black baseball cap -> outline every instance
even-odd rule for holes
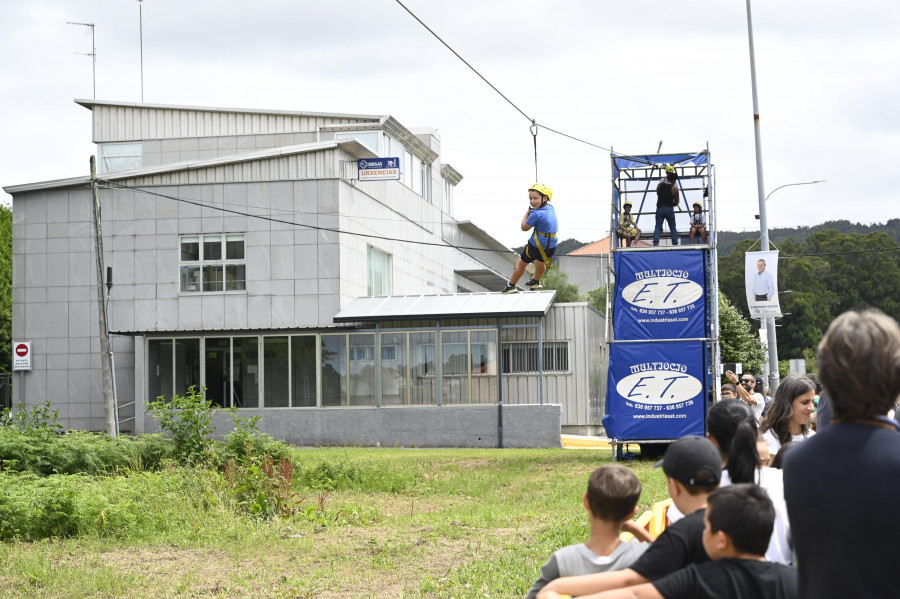
[[[656,463],[655,467],[662,467],[665,475],[685,485],[691,485],[714,488],[720,484],[722,467],[720,454],[712,442],[701,436],[686,436],[672,443],[668,448],[662,460]]]

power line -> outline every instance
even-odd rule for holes
[[[514,108],[533,124],[534,120],[530,117],[489,81],[458,53],[407,7],[399,0],[395,1],[430,33],[458,58],[476,74],[480,78],[505,100]]]
[[[610,152],[619,156],[649,165],[653,164],[645,158],[622,154],[600,145],[589,142],[579,138],[548,127],[537,122],[520,108],[468,62],[414,13],[399,0],[395,0],[399,5],[449,50],[490,87],[517,111],[529,121],[532,129],[532,133],[535,137],[535,154],[537,154],[536,141],[536,127],[540,127],[557,134],[590,146],[598,148]]]
[[[337,228],[319,226],[280,219],[269,216],[249,213],[187,199],[162,194],[137,187],[127,186],[107,180],[98,179],[98,182],[110,188],[126,189],[143,193],[212,210],[278,223],[347,235],[378,239],[388,241],[393,241],[410,244],[464,250],[501,253],[513,253],[514,249],[504,250],[453,245],[451,244],[411,240],[371,234],[345,231]],[[868,249],[793,255],[779,255],[782,259],[880,252],[885,251],[900,251],[900,246],[895,247]],[[566,255],[570,257],[585,258],[595,258],[599,255]],[[320,214],[318,213],[301,213],[305,214]]]
[[[306,228],[319,231],[324,231],[347,235],[378,239],[388,241],[393,241],[410,244],[476,251],[501,253],[506,254],[514,252],[511,248],[504,250],[453,245],[446,243],[441,243],[403,239],[372,234],[345,231],[337,228],[319,226],[280,219],[265,215],[249,213],[187,199],[167,195],[136,187],[127,186],[107,180],[97,180],[109,188],[125,189],[192,205],[203,208],[272,222]]]

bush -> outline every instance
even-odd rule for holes
[[[148,404],[150,413],[159,420],[161,429],[173,438],[174,442],[173,456],[179,463],[188,464],[209,463],[212,457],[212,442],[209,436],[215,432],[214,418],[220,408],[205,397],[205,388],[198,392],[192,385],[185,396],[175,395],[168,401],[162,398]]]
[[[276,463],[290,458],[290,448],[282,442],[275,440],[269,435],[259,431],[257,425],[261,417],[257,416],[246,418],[239,416],[237,408],[227,409],[229,421],[234,422],[234,430],[224,437],[224,444],[219,448],[223,465],[232,460],[239,463],[248,464],[250,456],[260,461],[267,455]]]
[[[82,431],[70,431],[64,434],[48,434],[44,431],[14,426],[0,427],[0,470],[27,472],[40,476],[55,474],[72,474],[105,475],[128,469],[137,470],[156,469],[172,455],[172,444],[159,435],[146,435],[113,439],[106,435]]]

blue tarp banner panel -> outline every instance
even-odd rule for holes
[[[706,338],[706,263],[704,251],[657,251],[653,252],[619,252],[615,254],[616,287],[613,320],[614,334],[616,340]]]
[[[603,424],[608,437],[623,440],[676,439],[686,435],[704,435],[704,418],[707,386],[704,343],[695,341],[672,341],[668,342],[624,343],[614,344],[610,351],[607,403]]]
[[[615,179],[618,175],[619,169],[628,168],[639,168],[654,165],[672,164],[681,165],[702,166],[708,164],[709,156],[705,151],[700,153],[655,155],[615,155],[613,162],[613,175]]]

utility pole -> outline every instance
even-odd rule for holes
[[[95,155],[91,155],[90,162],[92,201],[92,218],[95,238],[96,258],[96,278],[98,309],[98,315],[101,356],[102,387],[104,400],[107,433],[115,439],[117,432],[117,416],[113,391],[112,372],[112,358],[104,290],[104,263],[101,224],[101,214]]]
[[[751,0],[746,0],[749,45],[754,128],[758,195],[761,242],[761,251],[769,251],[769,242],[766,209],[766,198],[763,171],[759,112],[752,26],[751,5]],[[780,378],[778,364],[776,330],[774,318],[763,318],[767,331],[769,386],[773,394],[778,386]]]

